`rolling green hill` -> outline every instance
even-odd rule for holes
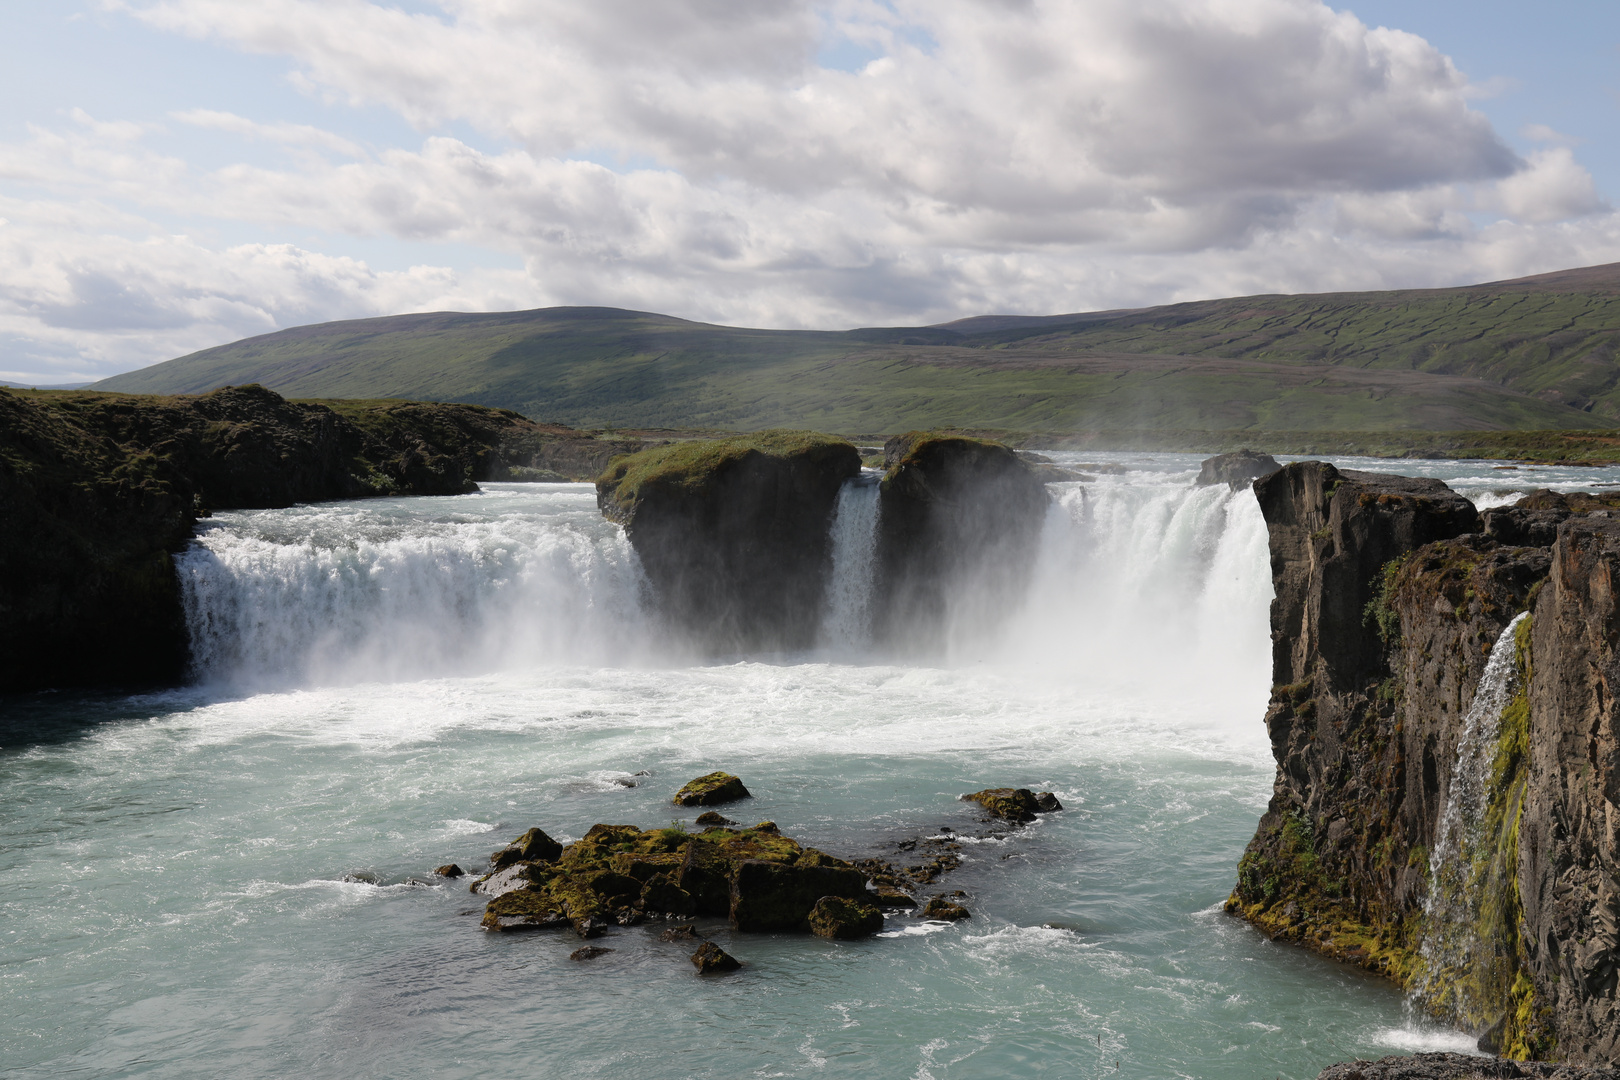
[[[295,328],[214,348],[99,382],[91,388],[146,393],[198,393],[223,385],[256,382],[297,398],[392,397],[465,402],[511,408],[538,419],[585,427],[655,427],[748,430],[777,426],[872,433],[947,426],[1042,431],[1153,429],[1340,431],[1620,428],[1620,264],[1464,288],[1235,298],[1145,309],[1045,317],[991,316],[938,326],[822,332],[732,328],[609,308],[557,308],[494,314],[417,314]]]

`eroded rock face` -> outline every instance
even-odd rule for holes
[[[1529,694],[1528,770],[1518,842],[1520,899],[1523,915],[1523,945],[1537,1003],[1550,1010],[1560,1056],[1575,1061],[1620,1061],[1620,849],[1620,725],[1614,690],[1620,683],[1620,610],[1615,593],[1620,583],[1620,520],[1587,514],[1561,523],[1552,552],[1552,571],[1534,606],[1531,640],[1534,671]]]
[[[893,644],[927,651],[939,647],[956,625],[981,630],[996,625],[1010,612],[1009,604],[1023,595],[1049,499],[1043,481],[1030,464],[1004,445],[982,440],[914,432],[890,440],[885,447],[886,472],[880,495],[875,632]]]
[[[1521,679],[1485,751],[1479,839],[1466,872],[1477,899],[1474,956],[1448,1001],[1457,1021],[1512,1058],[1555,1057],[1577,1062],[1613,1062],[1620,1054],[1617,852],[1620,848],[1620,744],[1611,687],[1620,679],[1615,581],[1620,568],[1620,518],[1611,517],[1613,498],[1536,493],[1510,508],[1486,512],[1483,532],[1474,532],[1469,509],[1434,482],[1376,479],[1303,462],[1255,484],[1271,530],[1275,688],[1266,719],[1278,765],[1274,797],[1242,864],[1229,907],[1270,933],[1411,982],[1424,976],[1416,949],[1424,939],[1431,852],[1453,783],[1463,722],[1493,650],[1507,647]],[[1513,636],[1502,630],[1528,608]],[[1442,1075],[1365,1071],[1366,1076]]]
[[[1457,1053],[1424,1053],[1410,1056],[1393,1056],[1373,1061],[1355,1061],[1330,1066],[1319,1075],[1318,1080],[1474,1080],[1479,1077],[1494,1080],[1529,1080],[1534,1077],[1549,1080],[1620,1080],[1620,1072],[1604,1068],[1593,1068],[1551,1063],[1485,1059]]]
[[[672,627],[710,653],[803,648],[813,643],[819,628],[831,558],[830,526],[840,486],[860,471],[859,450],[844,440],[800,432],[766,432],[724,440],[680,443],[617,459],[596,482],[602,513],[623,525],[654,591],[657,608]]]

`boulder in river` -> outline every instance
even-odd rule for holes
[[[493,869],[500,870],[519,862],[553,861],[561,855],[562,845],[538,828],[531,828],[507,847],[492,854],[491,859]]]
[[[918,914],[922,919],[944,921],[957,921],[971,917],[970,912],[963,906],[942,896],[932,897]]]
[[[734,929],[745,932],[800,931],[808,928],[811,912],[823,897],[863,898],[866,894],[866,878],[859,870],[846,866],[787,864],[763,860],[744,860],[737,865],[731,877],[731,923]]]
[[[585,961],[590,960],[615,951],[610,948],[598,946],[583,946],[573,951],[568,958],[572,961]]]
[[[742,964],[711,941],[705,941],[690,958],[692,963],[696,966],[700,974],[723,973],[739,969]]]
[[[994,816],[1015,823],[1025,823],[1034,820],[1038,814],[1059,811],[1063,806],[1051,792],[1043,792],[1038,795],[1029,789],[1015,788],[992,788],[962,796],[962,800],[976,803]]]
[[[882,930],[884,920],[879,908],[862,900],[836,896],[826,896],[818,900],[808,916],[808,924],[813,933],[826,939],[853,940],[870,936]]]
[[[1254,480],[1272,474],[1283,466],[1270,455],[1246,449],[1219,455],[1202,461],[1199,475],[1196,481],[1198,486],[1211,486],[1225,482],[1234,490],[1250,483]]]
[[[751,794],[737,776],[720,771],[716,771],[697,778],[689,782],[678,791],[673,800],[678,806],[701,806],[716,805],[750,798]]]
[[[439,866],[434,872],[437,876],[449,879],[455,879],[464,876],[464,871],[457,864],[452,863]]]
[[[738,823],[714,811],[707,811],[696,817],[696,824],[703,827],[722,826],[734,826]]]

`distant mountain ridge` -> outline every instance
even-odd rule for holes
[[[1044,316],[979,316],[931,326],[815,331],[734,328],[615,308],[563,307],[500,313],[420,313],[297,327],[221,346],[98,382],[91,389],[189,394],[255,381],[294,398],[415,398],[512,408],[533,418],[584,427],[695,427],[742,430],[787,426],[865,434],[944,426],[1053,431],[1085,429],[1434,430],[1620,428],[1620,263],[1455,288],[1331,294],[1249,296],[1144,308]]]

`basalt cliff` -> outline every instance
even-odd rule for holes
[[[1239,867],[1239,881],[1226,907],[1272,935],[1381,972],[1407,986],[1421,1006],[1480,1035],[1481,1047],[1513,1058],[1608,1064],[1620,1059],[1620,1020],[1616,996],[1620,911],[1620,754],[1613,687],[1619,682],[1620,501],[1542,492],[1482,514],[1439,481],[1343,471],[1318,461],[1287,466],[1253,485],[1270,533],[1274,685],[1265,720],[1278,766],[1272,801]]]
[[[411,402],[291,402],[262,387],[245,385],[198,396],[165,397],[88,392],[23,393],[0,390],[0,659],[0,692],[64,686],[172,683],[183,676],[188,649],[173,554],[187,543],[199,518],[215,510],[280,507],[302,502],[371,496],[459,494],[476,490],[478,480],[584,480],[599,471],[610,457],[641,445],[532,422],[515,413],[476,406]]]

